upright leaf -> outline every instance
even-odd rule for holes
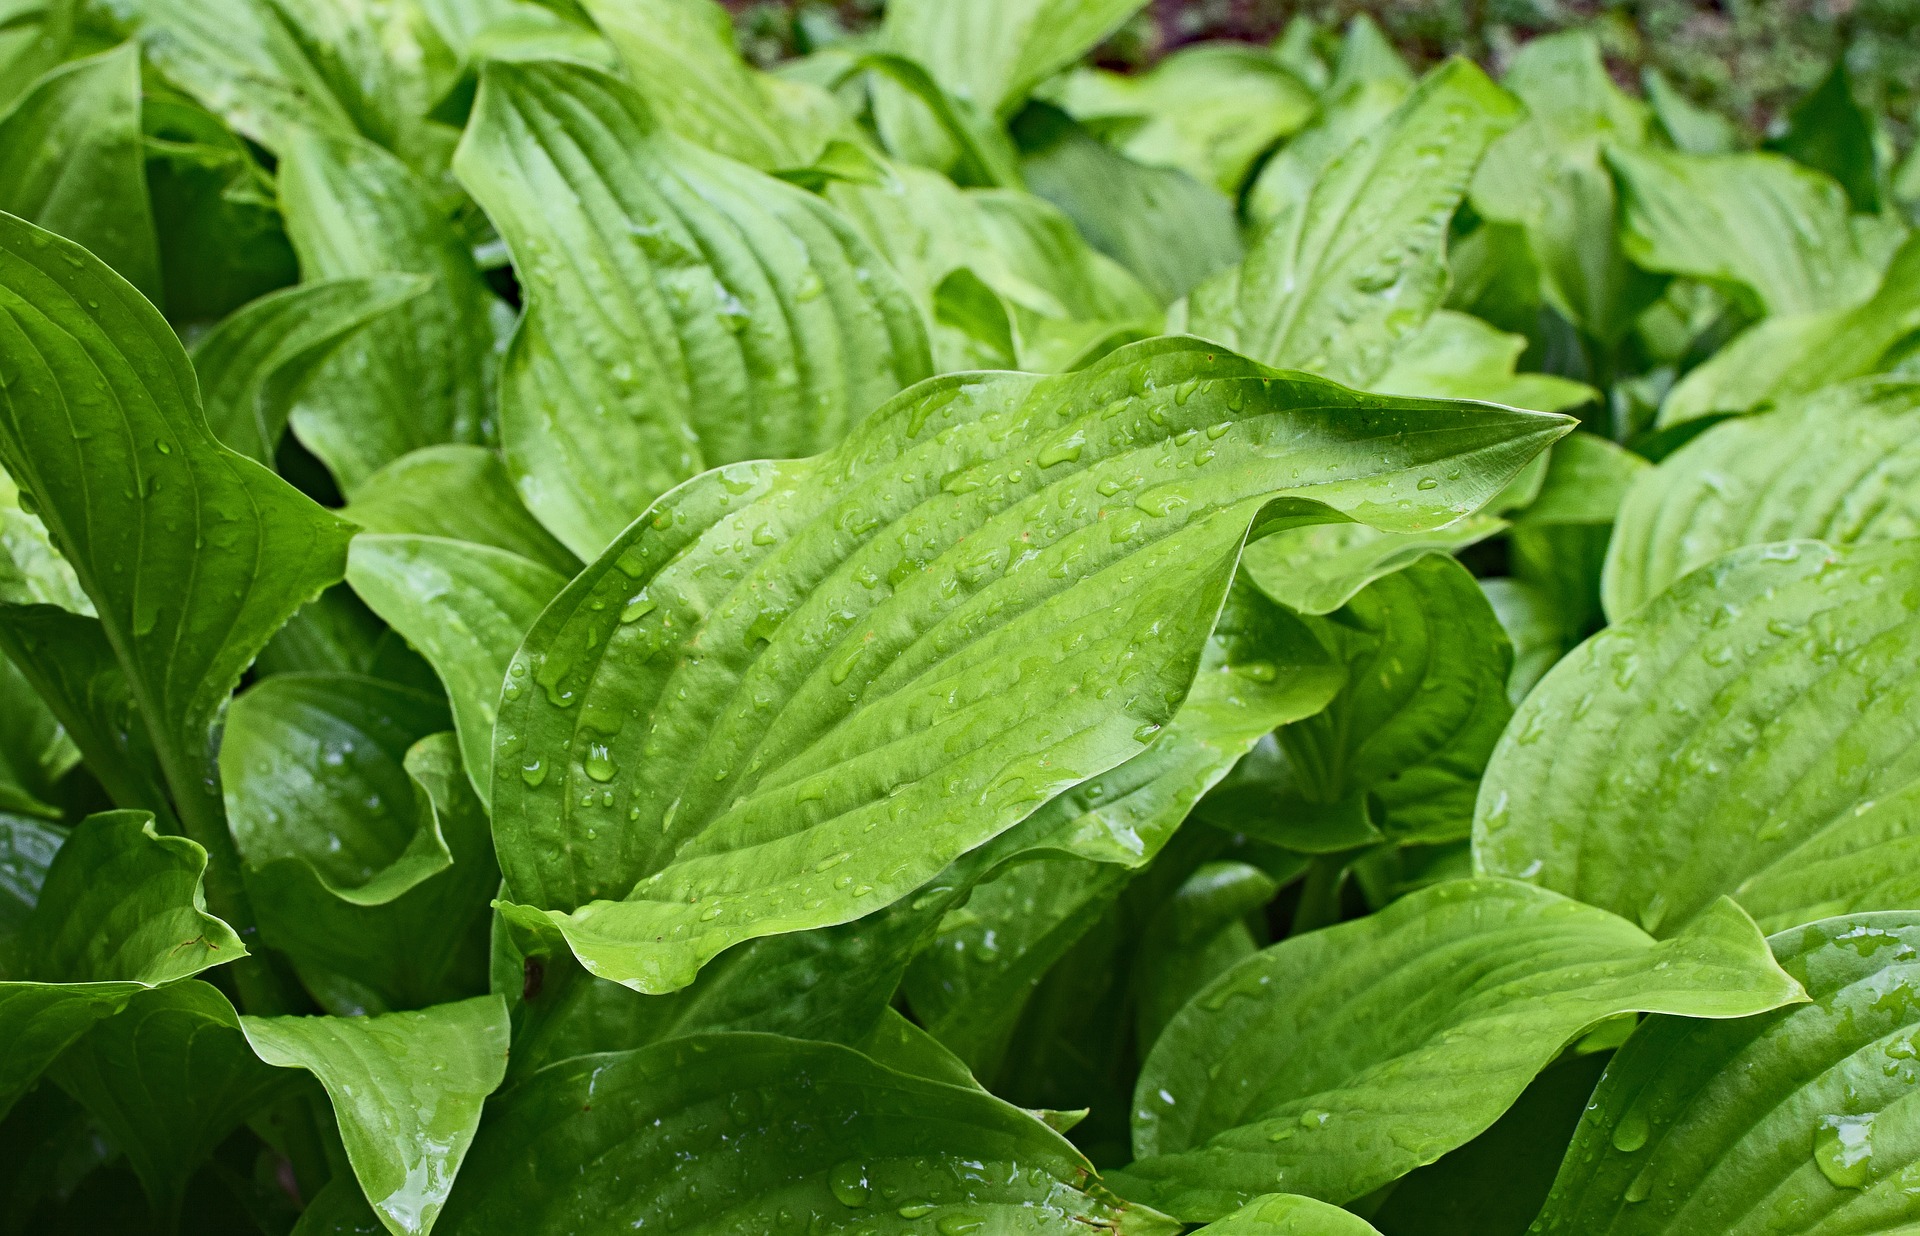
[[[139,51],[134,44],[62,66],[44,77],[0,118],[0,209],[57,233],[92,251],[155,303],[161,303],[160,255],[145,178],[142,145]]]
[[[843,921],[899,898],[1063,789],[1136,755],[1184,698],[1250,521],[1274,497],[1312,498],[1395,528],[1441,522],[1481,503],[1562,427],[1558,419],[1494,408],[1368,398],[1313,379],[1278,375],[1198,341],[1173,339],[1134,346],[1072,376],[958,375],[906,391],[833,452],[809,461],[724,468],[680,489],[634,525],[549,606],[515,657],[498,722],[493,782],[495,826],[512,896],[547,909],[591,971],[657,992],[685,985],[705,960],[743,938]],[[1284,508],[1295,521],[1329,518],[1324,506],[1294,501]]]
[[[463,1236],[506,1230],[533,1236],[606,1233],[667,1225],[692,1230],[775,1231],[798,1220],[826,1231],[1014,1231],[1068,1235],[1095,1227],[1132,1236],[1162,1236],[1178,1229],[1161,1216],[1114,1201],[1091,1184],[1091,1168],[1070,1144],[1031,1115],[975,1089],[897,1073],[846,1047],[754,1034],[689,1037],[633,1051],[588,1056],[551,1067],[503,1096],[484,1127],[446,1214],[445,1234]]]
[[[397,1236],[423,1236],[435,1223],[473,1139],[484,1101],[504,1077],[509,1035],[504,1002],[496,995],[369,1018],[305,1017],[242,1017],[240,1026],[254,1050],[268,1065],[309,1070],[328,1092],[355,1177],[386,1228]]]
[[[513,249],[529,306],[507,354],[502,380],[502,444],[528,506],[573,552],[590,559],[656,497],[706,465],[747,458],[806,454],[833,443],[886,397],[929,371],[923,326],[903,288],[845,221],[816,196],[694,147],[661,130],[642,100],[612,78],[582,67],[548,64],[490,65],[457,161],[460,174]]]
[[[1845,55],[1837,57],[1830,72],[1816,88],[1801,98],[1788,112],[1785,130],[1768,142],[1769,147],[1808,167],[1829,175],[1843,186],[1854,210],[1871,214],[1881,208],[1874,117],[1855,100]]]
[[[1720,904],[1680,938],[1657,943],[1625,920],[1509,880],[1450,881],[1408,896],[1369,917],[1283,941],[1226,972],[1175,1016],[1144,1064],[1134,1100],[1135,1164],[1114,1177],[1117,1188],[1190,1220],[1219,1217],[1275,1186],[1338,1204],[1359,1197],[1465,1142],[1490,1125],[1570,1039],[1589,1026],[1630,1009],[1715,1018],[1743,1017],[1804,999],[1799,985],[1776,966],[1752,923],[1731,904]]]
[[[1396,109],[1385,124],[1334,160],[1309,197],[1261,226],[1242,265],[1204,284],[1192,293],[1191,329],[1229,344],[1264,363],[1304,369],[1355,385],[1366,385],[1388,367],[1395,345],[1437,308],[1446,287],[1445,242],[1450,220],[1487,145],[1519,119],[1518,105],[1471,64],[1454,60],[1433,73]]]
[[[81,757],[57,719],[4,652],[0,651],[0,811],[24,813],[54,820],[62,814],[53,804],[56,782],[77,763]],[[5,648],[5,637],[0,637],[0,650]]]
[[[581,562],[540,525],[526,509],[498,452],[477,446],[452,444],[423,448],[393,461],[360,485],[344,515],[370,533],[437,537],[494,547],[548,567],[568,578],[578,571]]]
[[[266,469],[220,445],[208,431],[188,357],[158,312],[96,258],[70,243],[15,219],[0,217],[0,361],[10,376],[0,400],[0,463],[35,501],[41,518],[99,612],[102,630],[124,668],[187,833],[214,852],[215,905],[244,919],[244,896],[228,883],[237,877],[210,770],[209,725],[238,677],[276,628],[344,569],[346,527]]]
[[[304,279],[335,279],[398,272],[431,277],[429,289],[395,309],[382,328],[347,339],[301,392],[291,417],[296,434],[328,465],[343,490],[350,492],[379,467],[419,447],[448,442],[479,443],[491,439],[495,380],[495,310],[500,307],[427,182],[373,142],[301,131],[282,141],[278,190]]]
[[[1910,541],[1832,549],[1815,542],[1791,542],[1738,549],[1688,576],[1556,665],[1521,706],[1489,764],[1475,816],[1475,864],[1480,871],[1526,879],[1636,920],[1649,931],[1670,935],[1730,893],[1766,927],[1783,928],[1854,908],[1913,905],[1920,892],[1912,879],[1920,753],[1908,702],[1920,685],[1911,668],[1920,627],[1908,598],[1920,596],[1920,555]]]
[[[1647,1020],[1615,1055],[1591,1101],[1533,1232],[1549,1236],[1608,1233],[1902,1232],[1920,1222],[1920,1206],[1909,1186],[1915,1157],[1915,1047],[1920,1015],[1914,1000],[1920,916],[1902,912],[1859,914],[1825,920],[1776,935],[1770,942],[1783,968],[1803,984],[1812,1002],[1739,1021],[1707,1023],[1658,1016]]]
[[[954,5],[937,0],[898,0],[887,8],[881,38],[893,49],[924,64],[944,89],[989,115],[1003,119],[1016,112],[1030,90],[1095,47],[1143,5],[1143,0],[982,0],[978,4]]]

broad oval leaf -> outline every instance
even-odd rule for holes
[[[422,1010],[371,1017],[241,1017],[241,1028],[253,1050],[271,1066],[306,1069],[318,1078],[331,1100],[349,1162],[369,1202],[395,1236],[423,1236],[434,1225],[475,1136],[484,1102],[504,1077],[509,1041],[508,1013],[501,996],[484,996]]]
[[[1292,1194],[1269,1194],[1255,1199],[1232,1213],[1200,1229],[1196,1236],[1210,1233],[1214,1236],[1378,1236],[1376,1229],[1353,1213],[1311,1198]]]
[[[508,242],[529,304],[503,363],[500,430],[506,457],[530,509],[576,554],[591,559],[658,495],[712,463],[805,454],[828,447],[888,396],[930,372],[924,326],[899,279],[828,204],[813,195],[662,132],[646,105],[625,85],[593,69],[550,63],[489,65],[456,161],[459,174]]]
[[[1920,915],[1888,912],[1827,919],[1774,936],[1770,942],[1783,968],[1803,983],[1811,1003],[1733,1022],[1709,1023],[1657,1016],[1646,1021],[1614,1056],[1573,1140],[1545,1208],[1530,1231],[1546,1236],[1717,1232],[1737,1236],[1777,1233],[1896,1233],[1920,1226],[1920,1205],[1911,1186],[1916,1164],[1914,1127],[1920,1113],[1915,1039],[1920,1039]]]
[[[846,1047],[757,1034],[691,1036],[632,1051],[586,1056],[549,1067],[504,1095],[492,1108],[439,1230],[450,1236],[510,1231],[531,1236],[593,1236],[654,1228],[692,1232],[771,1231],[811,1225],[816,1231],[1078,1233],[1095,1228],[1133,1236],[1163,1236],[1178,1229],[1161,1216],[1116,1202],[1093,1188],[1090,1167],[1071,1145],[1031,1115],[981,1091],[895,1072]]]
[[[1357,1198],[1462,1144],[1492,1124],[1564,1045],[1587,1027],[1626,1011],[1663,1011],[1695,1017],[1743,1017],[1804,998],[1797,983],[1777,967],[1751,921],[1729,902],[1715,907],[1684,936],[1659,943],[1623,919],[1512,880],[1452,880],[1412,894],[1363,919],[1294,937],[1253,956],[1220,977],[1177,1014],[1156,1043],[1139,1076],[1133,1121],[1136,1163],[1114,1177],[1116,1189],[1191,1220],[1214,1218],[1276,1186],[1338,1204]]]
[[[1683,576],[1728,551],[1746,545],[1811,537],[1836,545],[1907,538],[1920,533],[1920,382],[1869,378],[1801,399],[1778,411],[1717,424],[1638,478],[1626,495],[1608,550],[1601,591],[1608,615],[1617,622],[1629,616]]]
[[[1552,670],[1520,707],[1488,766],[1475,815],[1474,850],[1479,871],[1526,879],[1636,920],[1653,933],[1670,934],[1729,893],[1764,926],[1777,929],[1848,910],[1916,904],[1913,852],[1920,839],[1920,747],[1913,717],[1915,651],[1920,645],[1920,543],[1904,542],[1834,549],[1815,542],[1791,542],[1738,549],[1681,580],[1628,619],[1587,641]]]
[[[905,392],[832,453],[810,460],[723,468],[678,490],[632,527],[549,606],[515,658],[499,715],[493,781],[496,830],[512,896],[551,911],[590,970],[652,991],[684,986],[706,959],[744,938],[846,921],[898,898],[1059,792],[1138,753],[1185,696],[1250,522],[1269,500],[1290,495],[1293,521],[1329,518],[1324,504],[1394,528],[1442,522],[1486,499],[1566,424],[1563,419],[1478,405],[1384,399],[1265,369],[1194,339],[1137,344],[1076,375],[956,374]]]
[[[1431,73],[1379,128],[1344,151],[1329,166],[1310,195],[1263,224],[1241,265],[1194,289],[1190,310],[1191,329],[1268,364],[1309,370],[1354,385],[1367,385],[1389,366],[1395,345],[1438,307],[1446,287],[1445,241],[1449,224],[1487,145],[1519,120],[1519,105],[1469,62],[1454,60]]]

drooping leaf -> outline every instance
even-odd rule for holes
[[[1479,512],[1430,531],[1415,533],[1387,533],[1359,523],[1331,523],[1280,531],[1250,544],[1241,562],[1245,573],[1272,599],[1306,615],[1334,613],[1370,584],[1432,554],[1450,554],[1505,531],[1508,522],[1493,513]]]
[[[797,1220],[825,1232],[1008,1231],[1070,1234],[1096,1226],[1132,1236],[1160,1236],[1178,1229],[1159,1215],[1112,1201],[1089,1184],[1090,1168],[1070,1144],[1031,1115],[975,1089],[896,1073],[845,1047],[755,1034],[688,1037],[633,1051],[588,1056],[551,1067],[503,1096],[481,1132],[440,1230],[450,1236],[509,1230],[535,1236],[571,1232],[588,1236],[660,1225],[695,1230],[776,1230]],[[682,1157],[719,1137],[726,1136],[725,1152]]]
[[[1350,1212],[1307,1197],[1291,1194],[1269,1194],[1258,1197],[1226,1216],[1199,1229],[1199,1233],[1210,1233],[1214,1236],[1379,1236],[1375,1228]]]
[[[138,48],[128,43],[109,52],[65,65],[48,74],[0,117],[0,209],[64,236],[93,252],[157,304],[161,299],[160,263],[154,221],[144,178]]]
[[[502,377],[501,437],[506,457],[530,509],[576,554],[590,559],[656,497],[706,465],[747,458],[806,454],[832,444],[882,400],[929,371],[923,327],[904,289],[845,221],[814,195],[694,147],[660,130],[642,101],[619,82],[586,68],[551,64],[489,66],[457,163],[460,174],[512,247],[529,306],[509,348]]]
[[[279,192],[304,279],[336,279],[398,272],[430,277],[429,288],[395,309],[379,328],[347,338],[301,390],[290,420],[301,441],[327,464],[343,491],[350,493],[379,467],[417,448],[446,442],[481,443],[493,437],[496,299],[482,279],[472,256],[434,199],[432,186],[386,151],[365,139],[301,132],[288,136],[280,146]]]
[[[547,908],[590,970],[653,991],[684,986],[706,959],[743,938],[843,921],[902,896],[1057,793],[1138,753],[1184,698],[1250,521],[1274,497],[1311,498],[1398,529],[1442,522],[1484,501],[1565,424],[1533,413],[1359,395],[1313,379],[1278,375],[1194,339],[1139,344],[1071,376],[955,375],[905,392],[832,453],[806,462],[729,467],[681,488],[620,538],[545,611],[515,658],[497,728],[493,788],[496,833],[514,899]],[[1294,522],[1331,517],[1323,505],[1287,503]]]
[[[1396,343],[1419,327],[1439,304],[1446,286],[1445,243],[1448,225],[1483,151],[1520,115],[1516,103],[1468,62],[1454,60],[1428,76],[1377,130],[1350,147],[1330,164],[1310,195],[1261,226],[1242,265],[1204,284],[1193,292],[1189,321],[1194,332],[1226,343],[1265,363],[1308,370],[1356,385],[1367,385],[1389,366]]]
[[[363,1018],[321,1017],[242,1017],[241,1028],[257,1055],[271,1066],[306,1069],[318,1078],[331,1100],[354,1176],[387,1229],[397,1236],[422,1236],[435,1224],[474,1138],[484,1101],[504,1077],[510,1030],[503,1000],[495,995],[425,1009]]]
[[[106,638],[124,669],[187,834],[215,852],[215,904],[230,913],[243,904],[227,862],[232,849],[209,772],[209,725],[243,670],[277,627],[344,569],[347,527],[261,466],[222,447],[209,433],[188,357],[158,312],[96,258],[68,242],[12,218],[0,218],[0,359],[11,376],[0,402],[0,462],[35,503],[42,521],[93,602]]]
[[[1725,1232],[1903,1232],[1920,1222],[1920,1207],[1908,1186],[1914,1163],[1916,990],[1920,920],[1905,912],[1860,914],[1825,920],[1776,935],[1770,942],[1784,969],[1804,985],[1811,1003],[1733,1022],[1698,1022],[1657,1016],[1644,1023],[1614,1057],[1583,1119],[1534,1232],[1543,1234]]]
[[[1676,384],[1660,408],[1659,425],[1665,428],[1712,414],[1763,410],[1820,388],[1884,370],[1891,349],[1920,326],[1920,236],[1906,242],[1892,258],[1878,289],[1870,299],[1851,308],[1762,320],[1738,336]]]
[[[1207,818],[1305,852],[1339,851],[1383,832],[1397,841],[1437,842],[1466,836],[1481,771],[1511,713],[1506,692],[1512,650],[1491,608],[1468,571],[1445,555],[1428,555],[1360,591],[1325,629],[1348,671],[1346,685],[1324,710],[1279,729],[1275,747],[1256,754],[1208,804]]]
[[[1788,112],[1785,130],[1768,142],[1768,147],[1841,183],[1854,210],[1869,214],[1881,209],[1874,119],[1855,99],[1845,56],[1840,56],[1820,85],[1800,98]]]
[[[1125,75],[1083,66],[1068,76],[1055,95],[1057,102],[1077,119],[1110,124],[1125,123],[1129,131],[1118,146],[1128,156],[1144,164],[1175,168],[1236,197],[1254,162],[1278,142],[1300,130],[1315,115],[1314,93],[1268,52],[1242,44],[1221,42],[1182,47],[1141,74]]]
[[[50,1071],[54,1080],[81,1102],[124,1154],[142,1183],[157,1221],[165,1228],[178,1222],[188,1180],[214,1147],[246,1119],[289,1091],[292,1078],[263,1064],[249,1047],[232,1006],[216,987],[202,981],[185,981],[135,994],[121,1011],[95,1025],[60,1057]]]
[[[1734,283],[1746,288],[1766,314],[1791,314],[1846,308],[1867,299],[1877,285],[1885,254],[1866,251],[1852,224],[1845,192],[1830,178],[1772,154],[1689,155],[1650,149],[1611,149],[1606,156],[1623,189],[1622,242],[1630,259],[1646,269]]]
[[[570,577],[580,568],[580,561],[537,522],[526,509],[498,452],[477,446],[452,444],[418,449],[390,463],[361,484],[344,514],[348,519],[374,534],[437,537],[474,543],[507,551]]]
[[[366,603],[420,651],[433,666],[448,694],[466,768],[484,802],[490,794],[495,719],[512,655],[540,613],[566,583],[566,578],[547,566],[494,546],[438,537],[361,534],[354,542],[348,564],[348,581]]]
[[[881,36],[887,47],[924,64],[944,89],[989,115],[1003,120],[1017,110],[1033,87],[1074,62],[1108,36],[1143,5],[1143,0],[988,0],[957,6],[938,0],[899,0],[888,6]]]
[[[1729,893],[1764,926],[1782,928],[1859,907],[1914,904],[1911,851],[1915,843],[1916,743],[1906,704],[1915,687],[1911,650],[1920,633],[1911,604],[1920,570],[1912,541],[1831,549],[1815,542],[1788,542],[1739,549],[1686,577],[1556,665],[1522,705],[1489,764],[1474,823],[1477,869],[1526,879],[1636,920],[1653,933],[1672,934]]]
[[[122,811],[93,815],[76,827],[54,856],[8,960],[13,968],[0,983],[0,1036],[9,1046],[0,1059],[0,1116],[31,1086],[42,1070],[95,1022],[116,1012],[140,992],[185,978],[246,955],[240,940],[224,922],[205,913],[201,884],[207,854],[190,840],[156,834],[146,813]]]
[[[1728,551],[1746,545],[1811,537],[1835,545],[1900,539],[1920,534],[1920,459],[1915,443],[1920,427],[1920,383],[1889,379],[1863,379],[1798,399],[1772,413],[1720,422],[1640,477],[1628,491],[1608,554],[1602,594],[1610,618],[1623,620],[1683,576]]]
[[[1462,1144],[1490,1125],[1570,1038],[1595,1023],[1633,1009],[1715,1018],[1742,1017],[1803,999],[1799,985],[1775,965],[1754,925],[1732,904],[1717,905],[1681,937],[1658,943],[1624,920],[1515,881],[1465,879],[1419,891],[1366,918],[1286,940],[1240,963],[1190,1002],[1164,1031],[1143,1067],[1135,1097],[1134,1138],[1138,1161],[1114,1178],[1119,1190],[1191,1220],[1218,1217],[1276,1185],[1333,1203],[1354,1199]]]
[[[251,302],[202,337],[193,349],[192,357],[210,430],[221,443],[270,467],[299,389],[351,335],[429,288],[427,280],[401,275],[379,275],[366,277],[325,279],[274,292]]]

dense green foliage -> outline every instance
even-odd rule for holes
[[[1908,225],[1920,172],[1836,70],[1762,152],[1663,84],[1626,93],[1580,30],[1527,43],[1497,81],[1461,58],[1416,75],[1373,25],[1187,48],[1133,75],[1088,63],[1141,0],[893,0],[876,29],[766,71],[747,63],[713,0],[44,0],[0,22],[0,1145],[0,1232],[599,1236],[616,1232],[926,1234],[1864,1233],[1920,1228],[1920,242]]]

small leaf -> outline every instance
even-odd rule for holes
[[[949,92],[1000,120],[1012,115],[1035,86],[1092,50],[1144,5],[1144,0],[983,0],[958,7],[940,0],[896,0],[887,10],[880,37],[888,47],[927,66],[933,77]]]
[[[1622,919],[1511,880],[1462,880],[1415,892],[1367,918],[1288,939],[1230,969],[1174,1017],[1143,1065],[1134,1101],[1135,1164],[1114,1176],[1115,1188],[1192,1220],[1218,1217],[1276,1185],[1337,1204],[1359,1197],[1467,1141],[1489,1126],[1567,1042],[1585,1028],[1628,1010],[1720,1018],[1742,1017],[1803,999],[1799,985],[1776,966],[1750,920],[1728,902],[1716,906],[1684,936],[1658,943]]]
[[[1538,494],[1516,517],[1517,524],[1533,527],[1558,524],[1612,524],[1637,478],[1650,471],[1647,461],[1606,439],[1589,433],[1577,432],[1561,440],[1550,452],[1548,467]]]
[[[1390,394],[1477,399],[1545,412],[1559,412],[1598,398],[1598,393],[1586,384],[1548,374],[1515,372],[1515,366],[1527,344],[1525,337],[1503,333],[1474,316],[1442,309],[1431,316],[1420,329],[1398,343],[1388,368],[1371,383],[1371,389]]]
[[[55,717],[4,651],[7,640],[0,634],[0,813],[16,812],[57,820],[63,813],[51,803],[57,796],[56,783],[79,762],[80,754]]]
[[[818,1214],[829,1227],[854,1226],[877,1233],[1000,1231],[1071,1234],[1097,1227],[1132,1236],[1165,1236],[1178,1228],[1157,1214],[1111,1201],[1088,1186],[1090,1167],[1070,1144],[1030,1114],[974,1089],[892,1072],[847,1047],[755,1034],[701,1035],[557,1064],[509,1091],[495,1104],[446,1213],[445,1236],[511,1231],[529,1236],[608,1233],[670,1225],[691,1230],[777,1231],[798,1215]],[[685,1158],[692,1146],[710,1146],[725,1136],[725,1152]]]
[[[343,515],[371,533],[438,537],[502,549],[570,577],[579,571],[580,561],[536,521],[521,500],[499,453],[478,446],[450,444],[422,448],[391,462],[361,484]]]
[[[1305,615],[1333,614],[1369,585],[1431,555],[1450,555],[1505,531],[1509,524],[1497,515],[1480,512],[1427,532],[1390,534],[1360,523],[1328,523],[1283,530],[1248,545],[1241,564],[1246,574],[1269,598]]]
[[[1785,131],[1769,141],[1768,147],[1835,179],[1844,187],[1853,210],[1870,214],[1881,209],[1874,116],[1856,102],[1844,55],[1836,59],[1830,72],[1816,88],[1801,97],[1788,112]]]
[[[1699,1022],[1667,1017],[1648,1018],[1616,1054],[1589,1105],[1533,1232],[1549,1236],[1597,1233],[1679,1233],[1757,1230],[1899,1232],[1920,1223],[1920,1204],[1905,1183],[1912,1175],[1916,1036],[1920,1033],[1920,1009],[1914,998],[1920,918],[1909,911],[1835,917],[1776,935],[1770,941],[1782,967],[1804,985],[1812,1003],[1731,1022]]]
[[[364,1193],[388,1230],[398,1236],[424,1236],[434,1225],[474,1137],[484,1101],[504,1077],[510,1031],[503,999],[486,996],[416,1011],[365,1018],[315,1017],[241,1017],[241,1029],[260,1059],[278,1067],[306,1069],[319,1079],[333,1105],[347,1156]]]
[[[1488,766],[1475,818],[1475,864],[1483,872],[1527,879],[1635,920],[1651,932],[1669,936],[1728,894],[1768,927],[1781,928],[1857,908],[1911,904],[1920,893],[1912,878],[1920,749],[1907,718],[1914,648],[1919,639],[1920,559],[1911,540],[1835,550],[1811,541],[1742,548],[1687,576],[1625,620],[1590,640],[1549,673],[1519,709]]]
[[[1197,1236],[1210,1233],[1214,1236],[1378,1236],[1376,1230],[1364,1220],[1347,1211],[1310,1198],[1291,1194],[1268,1194],[1254,1199],[1232,1213],[1200,1229]]]
[[[1732,121],[1710,108],[1696,103],[1674,86],[1658,68],[1649,66],[1642,70],[1642,83],[1647,100],[1661,129],[1678,151],[1693,155],[1714,155],[1735,153],[1742,144],[1740,131]]]

